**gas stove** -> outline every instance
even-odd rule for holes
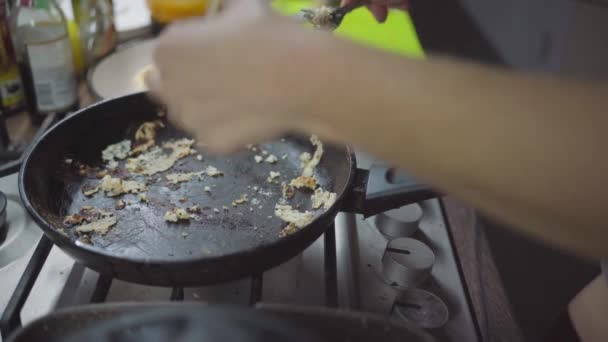
[[[5,237],[0,236],[0,313],[3,313],[1,342],[16,328],[57,309],[89,303],[108,302],[146,302],[166,300],[249,305],[260,303],[275,303],[335,307],[346,310],[372,312],[396,319],[412,322],[426,329],[440,341],[480,341],[477,326],[457,262],[440,200],[435,199],[389,211],[367,219],[358,215],[341,213],[336,219],[334,230],[330,230],[298,256],[283,264],[260,275],[237,281],[199,288],[169,288],[145,286],[122,281],[99,274],[77,263],[46,239],[20,203],[17,188],[17,173],[0,178],[0,189],[7,197],[7,223]],[[359,152],[357,157],[360,167],[369,167],[374,160]]]

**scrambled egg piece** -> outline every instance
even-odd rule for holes
[[[107,146],[102,152],[102,160],[107,162],[111,162],[117,160],[122,160],[128,157],[131,150],[131,140],[123,140],[123,141],[113,144]]]
[[[189,220],[191,217],[187,211],[181,208],[174,208],[173,210],[169,211],[167,211],[164,215],[164,220],[168,222],[173,222],[175,223],[181,220]]]
[[[278,160],[278,159],[274,154],[270,154],[264,161],[267,163],[273,164],[277,162]]]
[[[201,172],[179,173],[175,173],[169,174],[165,176],[168,181],[169,184],[176,184],[189,181],[193,178],[199,176],[197,177],[202,178],[201,176],[203,172],[201,170]]]
[[[192,147],[194,140],[185,138],[179,140],[163,143],[163,148],[172,150],[170,154],[165,154],[163,150],[156,146],[134,158],[127,159],[126,166],[128,171],[134,174],[141,174],[149,176],[168,170],[179,160],[196,152]]]
[[[280,172],[270,171],[269,176],[267,179],[268,184],[269,183],[278,182],[277,179],[279,176],[280,178]]]
[[[319,209],[322,205],[324,209],[329,209],[335,202],[337,197],[336,193],[326,191],[321,188],[317,188],[312,196],[311,195],[312,207],[315,209]]]
[[[239,198],[233,201],[232,202],[232,206],[235,207],[240,204],[242,204],[248,202],[248,195],[246,194],[242,194]]]
[[[97,186],[92,188],[84,187],[82,190],[83,194],[87,197],[89,197],[93,195],[99,191],[101,187]]]
[[[311,161],[312,157],[310,153],[308,152],[302,152],[299,157],[300,162],[300,166],[303,170],[307,164]]]
[[[208,166],[205,171],[207,175],[213,177],[222,176],[223,174],[223,173],[213,166]]]
[[[106,235],[109,232],[110,228],[116,225],[117,221],[116,217],[112,214],[107,212],[102,214],[101,218],[96,221],[86,224],[77,227],[75,231],[78,233],[98,233],[102,235]]]
[[[107,174],[101,181],[99,188],[105,192],[106,196],[113,197],[118,196],[122,194],[129,193],[137,193],[142,192],[147,190],[147,186],[143,183],[140,183],[136,181],[125,181],[119,178],[114,178]]]
[[[126,206],[126,202],[122,200],[118,200],[115,206],[116,211],[117,210],[121,210],[125,208]]]
[[[313,155],[309,160],[305,159],[302,159],[302,154],[300,157],[303,165],[303,169],[302,174],[304,176],[312,177],[314,170],[321,160],[324,152],[323,144],[316,135],[312,135],[310,139],[311,143],[316,147],[316,149]]]
[[[284,221],[295,225],[296,227],[301,228],[309,224],[313,219],[313,215],[310,211],[300,212],[289,205],[285,205],[277,204],[275,207],[275,215]]]
[[[315,178],[307,176],[299,176],[298,178],[292,179],[289,185],[298,189],[305,188],[312,190],[315,190],[317,187],[317,183]]]

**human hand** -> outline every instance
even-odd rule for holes
[[[319,93],[331,93],[331,80],[327,79],[330,70],[342,64],[341,58],[330,52],[336,45],[335,39],[322,32],[305,29],[287,19],[271,14],[262,0],[234,0],[219,15],[199,20],[174,24],[160,37],[154,58],[158,74],[158,80],[148,80],[153,93],[168,106],[168,119],[188,131],[209,149],[216,152],[230,152],[249,143],[255,143],[274,138],[287,131],[309,131],[316,123],[314,111],[307,108],[311,103],[318,104]]]
[[[373,14],[377,21],[381,23],[385,21],[388,15],[388,10],[391,8],[396,8],[406,10],[408,6],[408,0],[349,0],[342,0],[341,2],[342,6],[353,3],[361,3],[362,5],[366,5],[369,10]]]

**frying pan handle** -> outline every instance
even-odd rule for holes
[[[394,168],[383,165],[372,165],[369,171],[362,169],[357,169],[353,186],[349,194],[345,199],[343,203],[342,211],[358,213],[362,214],[366,217],[372,216],[385,211],[432,198],[439,197],[438,193],[426,185],[419,183],[408,175]]]

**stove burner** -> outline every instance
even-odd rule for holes
[[[0,221],[5,223],[0,228],[0,269],[7,265],[24,256],[31,251],[31,248],[38,242],[41,232],[33,222],[22,205],[18,196],[11,194],[6,195],[2,193],[0,197]],[[0,277],[4,276],[0,272]],[[2,284],[0,284],[0,289],[2,289]]]
[[[423,328],[428,329],[435,329],[443,327],[447,322],[449,318],[449,314],[446,304],[438,297],[430,292],[419,289],[411,289],[400,294],[394,303],[392,311],[395,316],[399,317],[408,322],[414,323]]]

